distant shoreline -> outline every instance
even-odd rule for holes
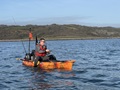
[[[120,39],[120,37],[86,37],[84,38],[44,38],[47,40],[91,40],[104,39]],[[30,41],[28,39],[11,39],[9,40],[0,40],[0,42],[17,42],[26,41]],[[36,39],[32,40],[31,41],[36,41],[34,40]],[[39,40],[39,39],[38,38],[38,40]]]
[[[18,26],[9,26],[1,25],[0,28],[0,41],[4,42],[7,41],[22,41],[20,40],[24,41],[28,41],[29,35],[28,36],[29,32],[29,30],[30,28],[33,35],[33,36],[35,40],[35,36],[37,36],[39,41],[40,37],[44,37],[47,40],[77,40],[75,39],[80,40],[84,40],[99,39],[103,39],[116,38],[120,38],[120,28],[108,27],[95,27],[85,26],[73,24],[63,25],[53,24],[51,25],[42,25],[44,26],[38,25],[39,26],[35,25]]]

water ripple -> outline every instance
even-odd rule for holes
[[[47,41],[48,49],[49,47],[52,51],[51,53],[55,55],[57,59],[62,60],[75,59],[76,61],[74,64],[73,69],[72,71],[58,70],[42,70],[38,68],[27,67],[23,65],[21,61],[17,61],[16,58],[23,58],[24,56],[24,49],[21,42],[0,42],[0,51],[1,55],[0,62],[0,89],[3,90],[40,90],[38,89],[45,90],[120,90],[120,72],[119,74],[120,68],[120,64],[119,66],[120,60],[120,39],[104,39],[100,40],[67,40]],[[31,42],[31,50],[35,48],[34,43],[35,42]],[[27,51],[28,43],[28,42],[23,42]]]

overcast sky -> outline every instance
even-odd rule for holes
[[[91,26],[107,26],[120,27],[120,0],[0,0],[0,24],[15,25],[15,24],[20,25],[34,24],[38,25],[57,24],[77,24]]]

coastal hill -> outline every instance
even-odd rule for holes
[[[31,30],[33,34],[34,40],[36,35],[40,38],[41,37],[43,37],[49,39],[90,39],[107,38],[120,38],[120,28],[108,27],[94,27],[86,26],[71,24],[63,25],[54,24],[50,25],[28,25],[24,26],[14,25],[9,26],[7,25],[0,25],[0,40],[15,40],[24,39],[28,39],[28,34],[31,27]]]

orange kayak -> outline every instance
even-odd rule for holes
[[[39,67],[42,69],[61,69],[68,70],[72,70],[73,62],[74,64],[75,60],[68,60],[66,61],[59,61],[53,62],[55,61],[45,62],[38,62],[37,65]],[[28,60],[23,60],[22,64],[23,62],[23,65],[27,66],[34,67],[34,61]]]

